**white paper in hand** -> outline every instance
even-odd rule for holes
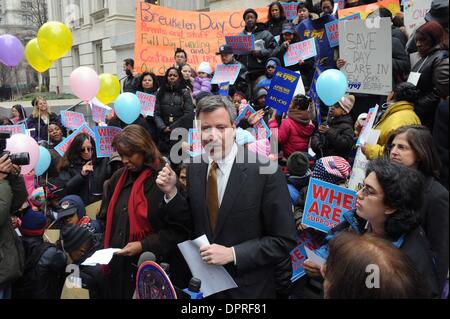
[[[307,255],[308,260],[309,260],[313,262],[321,267],[325,264],[326,260],[314,253],[312,250],[305,246],[305,251]]]
[[[113,257],[114,253],[121,250],[122,249],[114,248],[109,248],[107,249],[99,250],[95,252],[92,256],[86,259],[81,265],[88,266],[94,266],[98,264],[104,265],[109,264],[109,263]]]

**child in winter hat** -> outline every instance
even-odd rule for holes
[[[209,63],[210,62],[201,62],[198,68],[197,72],[197,76],[194,81],[193,90],[193,96],[195,97],[201,92],[207,92],[211,93],[211,79],[212,69]]]

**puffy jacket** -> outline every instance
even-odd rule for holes
[[[314,126],[308,117],[306,124],[299,123],[288,117],[284,120],[282,122],[278,130],[272,130],[278,128],[278,124],[275,118],[269,121],[269,127],[271,128],[274,135],[274,137],[278,137],[278,140],[282,147],[284,157],[288,158],[293,152],[299,151],[303,152],[307,152],[308,150],[309,141],[314,131]]]
[[[279,19],[273,19],[266,22],[266,27],[269,32],[274,36],[278,36],[281,35],[282,31],[282,25],[287,22],[287,18],[283,17]]]
[[[204,78],[196,77],[194,81],[193,88],[193,96],[195,97],[201,92],[211,92],[211,78]]]
[[[381,131],[379,139],[377,144],[371,145],[366,145],[366,150],[365,154],[368,159],[372,159],[383,156],[384,149],[384,145],[388,137],[393,131],[402,126],[408,125],[421,124],[420,120],[414,111],[414,107],[411,103],[404,101],[398,101],[390,106],[386,111],[381,118],[378,123],[377,122],[373,128]]]
[[[192,128],[194,115],[194,105],[189,90],[185,89],[179,90],[172,88],[168,88],[164,91],[159,91],[157,96],[155,108],[155,119],[157,127],[162,132],[166,127],[170,127],[172,130],[179,127]]]
[[[419,60],[413,67],[411,71],[421,73],[421,75],[417,85],[421,92],[420,96],[415,106],[415,110],[420,119],[423,124],[432,129],[436,108],[439,103],[441,98],[446,98],[449,94],[448,83],[449,85],[449,56],[447,50],[443,50],[436,46],[431,51],[428,56]]]
[[[35,129],[30,131],[31,137],[32,137],[38,142],[42,140],[45,141],[49,140],[48,135],[48,124],[46,124],[43,120],[39,118],[35,118],[31,115],[27,120],[26,122],[28,129]],[[47,123],[56,122],[62,128],[63,128],[63,132],[65,135],[65,128],[62,126],[60,116],[59,116],[54,113],[50,113],[49,116],[49,122]]]

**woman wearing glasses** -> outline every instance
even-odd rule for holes
[[[417,214],[422,204],[423,178],[418,172],[384,158],[378,158],[369,163],[363,188],[357,193],[356,206],[354,210],[344,213],[344,221],[329,232],[325,240],[326,244],[315,252],[324,258],[328,258],[328,242],[340,232],[348,231],[361,234],[367,233],[388,240],[396,247],[401,250],[411,259],[417,270],[423,277],[430,291],[430,297],[439,297],[439,291],[433,257],[424,232],[418,223]],[[307,259],[304,266],[308,275],[312,277],[321,277],[320,266]]]
[[[97,159],[96,154],[94,141],[87,133],[79,133],[74,139],[65,153],[60,162],[58,170],[59,172],[59,177],[65,184],[63,196],[70,195],[77,195],[81,197],[86,206],[101,199],[103,191],[103,182],[108,179],[111,174],[108,169],[107,158],[103,159]]]

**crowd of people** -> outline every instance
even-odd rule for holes
[[[280,1],[268,5],[267,23],[260,23],[255,9],[247,9],[242,16],[245,26],[240,35],[252,35],[265,46],[244,55],[234,54],[231,45],[222,44],[217,52],[223,64],[241,64],[240,71],[226,98],[219,95],[219,86],[210,82],[215,70],[209,62],[202,62],[195,71],[188,63],[188,53],[179,47],[174,53],[174,64],[161,77],[149,72],[136,74],[132,58],[124,60],[123,92],[143,92],[157,96],[154,116],[139,116],[134,123],[126,124],[113,113],[107,115],[105,124],[122,128],[112,142],[115,153],[109,158],[97,158],[95,141],[87,133],[77,134],[62,157],[54,148],[72,132],[62,125],[60,116],[52,112],[44,97],[32,100],[33,111],[28,117],[22,105],[12,106],[10,118],[2,118],[0,125],[25,124],[32,137],[51,153],[51,165],[39,178],[32,172],[24,176],[5,152],[0,158],[0,299],[60,298],[67,275],[67,265],[78,265],[83,288],[88,290],[91,299],[129,299],[134,296],[138,258],[144,252],[153,252],[157,262],[170,264],[170,278],[175,287],[186,288],[192,275],[176,244],[205,234],[212,245],[200,246],[199,253],[206,264],[224,266],[238,287],[214,294],[209,298],[448,298],[449,251],[448,40],[448,0],[433,0],[424,24],[408,35],[405,30],[402,13],[393,16],[389,9],[379,8],[377,13],[392,20],[393,89],[389,95],[347,94],[332,106],[315,106],[310,95],[315,69],[340,69],[345,65],[336,48],[318,52],[318,56],[285,67],[283,56],[291,44],[313,37],[319,42],[328,40],[310,32],[317,20],[335,21],[333,0],[321,0],[317,6],[308,1],[300,1],[294,21],[288,21]],[[380,104],[373,128],[381,132],[376,144],[362,144],[359,149],[369,161],[353,210],[344,213],[342,222],[326,234],[301,224],[309,181],[313,178],[347,188],[358,148],[356,144],[369,108]],[[294,96],[285,114],[265,106],[276,66],[300,72],[306,93]],[[322,266],[309,259],[303,265],[306,275],[292,282],[291,252],[303,235],[311,236],[317,244],[316,253],[327,261]],[[192,148],[183,137],[171,137],[173,130],[198,128],[204,153],[200,162],[185,156],[185,163],[178,162],[173,149],[181,142],[181,151]],[[108,265],[86,266],[80,264],[102,248],[120,248]],[[376,289],[367,285],[368,265],[376,265],[381,275]],[[250,133],[262,120],[271,131],[271,139]],[[370,0],[345,0],[345,9],[374,2]],[[256,112],[236,123],[236,117],[250,104]],[[88,216],[85,206],[100,202],[97,216]],[[45,235],[48,230],[59,230],[59,238],[52,241]],[[407,81],[410,72],[421,73],[416,84]],[[273,164],[276,168],[268,173],[261,173]]]

